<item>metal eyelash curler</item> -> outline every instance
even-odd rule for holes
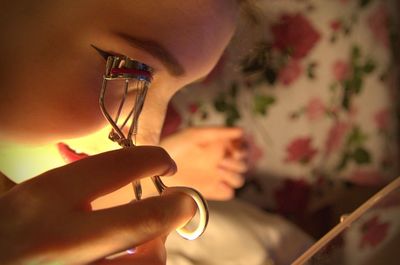
[[[101,90],[99,101],[101,111],[112,127],[111,131],[109,135],[109,139],[117,143],[123,148],[131,148],[135,146],[139,119],[145,100],[147,92],[152,80],[152,68],[144,64],[124,56],[113,55],[107,57],[106,69]],[[192,241],[202,235],[205,230],[208,223],[209,215],[207,203],[201,194],[194,189],[187,187],[167,187],[158,175],[151,178],[160,196],[166,189],[183,192],[192,197],[198,206],[199,221],[195,229],[189,229],[188,224],[181,228],[177,229],[178,234],[184,238]],[[123,94],[120,103],[116,112],[115,117],[112,117],[106,106],[105,100],[107,88],[111,82],[123,83]],[[131,83],[134,87],[136,94],[133,106],[128,111],[125,118],[121,119],[123,112],[124,105],[128,105],[127,100],[130,89]],[[140,200],[142,196],[142,188],[139,180],[133,182],[134,191],[136,200]]]

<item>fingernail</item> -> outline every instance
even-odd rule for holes
[[[177,165],[176,163],[172,158],[171,161],[169,169],[163,174],[161,175],[164,176],[169,176],[174,175],[177,171]]]
[[[127,254],[132,255],[130,254],[134,254],[136,252],[136,248],[134,248],[126,250]]]

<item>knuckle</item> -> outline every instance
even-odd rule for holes
[[[169,222],[169,218],[167,213],[165,210],[159,209],[152,209],[154,210],[148,212],[147,217],[143,219],[142,227],[143,231],[144,232],[148,234],[152,234],[165,230],[168,226]]]
[[[7,196],[8,200],[8,205],[10,209],[13,209],[13,214],[17,220],[23,220],[27,221],[33,219],[37,216],[43,214],[41,213],[43,206],[43,199],[39,191],[33,187],[21,186],[16,191],[12,193]]]
[[[153,218],[147,218],[142,224],[142,231],[146,234],[153,234],[158,231],[160,230],[160,226],[161,224],[157,218]]]

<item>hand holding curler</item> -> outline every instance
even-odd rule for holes
[[[166,152],[158,147],[143,146],[118,150],[96,155],[50,171],[16,186],[0,198],[0,233],[0,263],[5,265],[12,264],[85,264],[93,262],[110,265],[119,264],[131,264],[136,261],[140,264],[165,264],[163,237],[173,230],[185,224],[194,215],[195,205],[191,199],[181,193],[169,192],[158,197],[154,197],[112,208],[91,212],[90,203],[96,198],[113,191],[135,180],[154,175],[170,176],[176,172],[175,164]],[[111,260],[104,260],[108,256],[126,249],[136,248],[135,255],[121,257]]]

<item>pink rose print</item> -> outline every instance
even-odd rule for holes
[[[308,103],[306,107],[306,112],[308,119],[312,121],[321,118],[325,112],[325,108],[324,104],[320,98],[312,98]]]
[[[271,31],[273,35],[274,39],[273,47],[285,53],[289,51],[293,59],[300,59],[305,57],[316,44],[319,40],[321,36],[314,28],[308,19],[301,14],[285,14],[281,16],[280,21],[275,24],[271,27]]]
[[[358,248],[363,249],[369,246],[371,247],[375,247],[379,244],[385,239],[388,234],[389,224],[388,222],[383,222],[379,220],[378,216],[374,216],[369,220],[362,225],[361,230],[363,234]]]
[[[188,105],[188,110],[191,114],[195,114],[198,110],[199,109],[199,105],[196,103],[192,103]]]
[[[303,179],[296,180],[290,179],[285,179],[282,186],[274,192],[274,197],[276,201],[277,211],[282,214],[289,215],[287,214],[292,214],[296,216],[301,216],[307,209],[308,204],[310,199],[311,188],[309,184]]]
[[[338,121],[334,124],[329,131],[328,134],[327,138],[325,142],[325,153],[328,155],[339,148],[342,145],[344,138],[350,127],[347,123]]]
[[[334,20],[330,22],[330,26],[332,30],[336,32],[337,31],[339,31],[342,27],[342,22],[339,20]]]
[[[384,176],[378,171],[373,169],[356,169],[351,172],[348,177],[348,180],[356,184],[366,186],[374,186],[382,184],[385,180]]]
[[[388,129],[390,120],[390,113],[389,109],[385,108],[377,112],[374,116],[374,120],[376,125],[378,129],[384,131]]]
[[[388,48],[389,46],[389,17],[388,12],[385,5],[381,5],[373,11],[372,12],[367,19],[367,22],[370,29],[373,35],[378,42]]]
[[[312,159],[315,155],[317,153],[317,149],[313,148],[311,144],[312,139],[309,137],[306,137],[302,138],[298,138],[294,140],[290,143],[286,149],[287,153],[287,157],[285,158],[285,162],[294,162],[307,163],[312,160]]]
[[[400,207],[400,193],[398,192],[396,193],[392,193],[390,194],[392,195],[388,196],[379,202],[377,203],[375,207],[380,209],[396,207],[396,208]]]
[[[280,70],[278,77],[278,79],[283,85],[288,86],[293,83],[296,79],[298,79],[302,72],[302,68],[298,61],[296,60],[290,60],[285,66],[285,67]]]
[[[259,147],[259,146],[256,142],[253,135],[245,135],[245,141],[244,139],[247,149],[248,155],[247,160],[248,158],[248,165],[250,169],[256,168],[255,167],[257,163],[264,155],[263,149]]]
[[[343,81],[347,79],[349,77],[350,71],[350,67],[348,63],[344,61],[340,60],[338,60],[333,64],[332,71],[336,81]]]
[[[353,105],[351,106],[350,107],[350,108],[348,112],[349,117],[351,118],[355,118],[359,112],[359,110],[357,106]]]
[[[171,103],[168,106],[164,123],[161,134],[161,139],[166,137],[172,134],[178,130],[182,122],[182,119],[180,115],[176,110]]]

